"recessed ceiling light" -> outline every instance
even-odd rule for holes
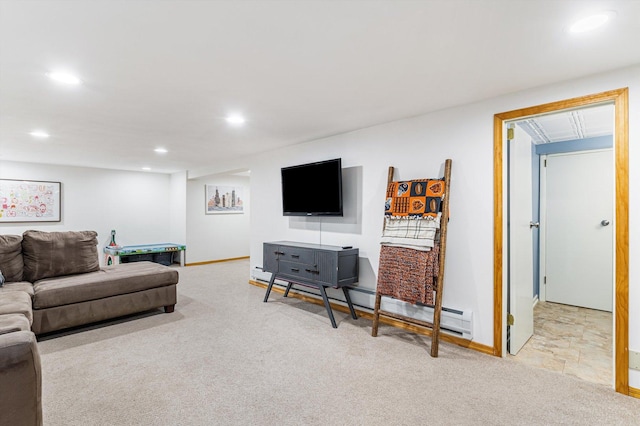
[[[148,167],[144,166],[146,167],[142,167],[142,170],[145,171],[150,171],[151,169],[152,168]]]
[[[573,23],[569,28],[569,32],[574,33],[581,33],[591,31],[596,29],[606,24],[609,20],[615,16],[615,12],[604,12],[592,15],[583,18]]]
[[[244,124],[247,120],[242,116],[237,114],[234,114],[227,116],[225,120],[230,124],[233,125],[240,125]]]
[[[30,131],[30,135],[37,138],[44,139],[49,138],[50,136],[49,134],[41,130],[36,130],[31,132]]]
[[[59,83],[70,85],[77,85],[81,83],[81,81],[76,75],[66,72],[57,71],[46,74],[49,78]]]
[[[168,150],[164,148],[159,147],[159,148],[154,149],[155,152],[160,154],[164,154],[168,152]]]

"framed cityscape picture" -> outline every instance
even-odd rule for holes
[[[57,222],[61,221],[61,182],[56,182],[42,181],[20,180],[0,179],[0,223],[5,222]]]
[[[241,186],[218,185],[212,184],[207,184],[205,187],[205,214],[225,214],[225,213],[240,214],[244,214],[243,205],[243,195]]]

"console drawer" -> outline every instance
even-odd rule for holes
[[[279,275],[285,276],[294,279],[296,278],[304,280],[313,280],[317,274],[314,272],[315,268],[311,265],[294,262],[284,261],[279,261]]]
[[[315,254],[314,250],[295,247],[280,246],[279,249],[280,253],[279,257],[280,261],[286,261],[293,262],[310,265],[315,265]]]

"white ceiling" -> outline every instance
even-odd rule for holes
[[[0,159],[135,170],[147,165],[159,173],[204,168],[232,158],[294,144],[534,87],[640,63],[640,50],[632,46],[640,37],[640,1],[614,0],[508,0],[256,1],[156,0],[26,1],[0,0]],[[618,13],[611,25],[578,37],[565,32],[570,22],[588,12],[613,9]],[[84,84],[66,88],[52,83],[44,74],[59,68],[76,71]],[[233,110],[246,114],[247,122],[243,128],[230,128],[222,118]],[[52,136],[43,142],[28,135],[34,129],[46,129]],[[170,151],[162,156],[152,151],[161,145]]]
[[[532,138],[533,143],[538,144],[551,143],[613,135],[615,114],[613,103],[591,107],[538,116],[517,122]]]

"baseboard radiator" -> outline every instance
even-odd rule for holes
[[[441,331],[468,340],[472,340],[473,316],[471,311],[465,311],[443,307],[441,317]],[[393,313],[428,322],[433,322],[433,308],[426,305],[415,305],[383,296],[381,309]],[[375,291],[354,287],[350,292],[352,303],[363,310],[372,311],[375,301]],[[251,278],[256,281],[268,283],[272,275],[256,268],[252,270]],[[328,287],[327,292],[329,299],[346,305],[341,291]],[[294,286],[292,290],[307,295],[321,297],[319,293],[308,287]],[[284,281],[276,280],[273,284],[284,288],[288,283]]]

